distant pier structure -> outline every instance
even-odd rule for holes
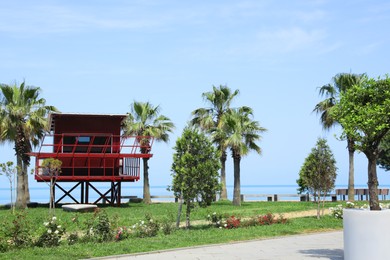
[[[61,172],[56,178],[54,193],[58,189],[65,193],[59,198],[55,198],[56,204],[62,201],[65,197],[69,197],[76,204],[107,202],[120,207],[122,195],[122,183],[130,183],[140,180],[140,158],[152,158],[151,149],[153,142],[153,138],[148,136],[127,136],[122,134],[121,128],[127,115],[97,114],[57,113],[53,113],[49,115],[50,126],[50,133],[45,136],[37,152],[30,153],[36,158],[35,169],[35,181],[40,182],[50,182],[51,177],[42,166],[43,160],[47,158],[59,159],[62,163]],[[97,187],[96,183],[109,183],[110,189],[101,190]],[[98,199],[90,201],[90,188],[98,194]],[[81,196],[74,196],[72,192],[79,188]],[[73,187],[65,189],[63,183],[72,183]]]

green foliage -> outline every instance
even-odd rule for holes
[[[207,137],[203,134],[194,129],[185,128],[182,135],[176,142],[174,157],[173,155],[172,174],[173,180],[170,189],[174,192],[174,196],[182,198],[186,202],[191,202],[191,205],[187,205],[187,207],[193,207],[192,202],[197,201],[200,206],[205,206],[210,205],[216,192],[220,190],[220,186],[218,183],[218,171],[220,167],[217,151]]]
[[[16,203],[16,207],[24,209],[27,207],[27,201],[29,198],[28,190],[23,187],[28,185],[27,169],[30,164],[30,157],[29,152],[31,152],[33,147],[37,146],[47,129],[48,120],[46,120],[47,114],[53,111],[58,111],[54,106],[45,106],[46,100],[40,97],[41,88],[28,86],[24,82],[19,85],[16,84],[12,85],[0,84],[0,143],[7,142],[13,142],[17,159],[18,183],[18,189]]]
[[[380,167],[381,168],[387,170],[385,171],[390,171],[390,134],[388,133],[382,140],[379,147],[380,152],[379,155],[377,163]]]
[[[39,247],[49,247],[58,246],[60,245],[61,237],[65,234],[65,230],[62,226],[57,223],[57,219],[56,217],[52,217],[49,222],[45,222],[44,225],[45,227],[41,235],[38,240],[35,244]]]
[[[342,126],[345,134],[353,137],[356,142],[356,148],[365,153],[377,148],[381,140],[390,129],[390,79],[387,75],[384,79],[367,79],[360,85],[355,85],[347,91],[341,94],[340,102],[335,107],[332,111],[333,114],[338,120]]]
[[[32,235],[30,232],[30,224],[27,218],[26,217],[26,213],[23,211],[18,211],[14,217],[11,223],[12,224],[6,224],[4,228],[5,237],[9,239],[11,246],[13,246],[17,248],[30,246],[32,243]]]
[[[129,229],[125,226],[121,227],[118,227],[116,233],[115,237],[115,241],[119,241],[127,239],[130,235]]]
[[[86,222],[86,229],[85,237],[82,239],[85,241],[90,241],[105,242],[113,240],[114,236],[114,231],[110,222],[109,216],[105,210],[96,210],[93,216],[90,220]]]
[[[56,177],[60,175],[61,171],[62,161],[59,160],[54,158],[48,158],[44,159],[41,165],[45,170],[45,173],[52,177]]]
[[[8,179],[10,184],[10,191],[11,205],[11,209],[13,212],[13,214],[15,209],[14,205],[13,188],[13,183],[17,173],[17,167],[15,167],[13,162],[12,161],[8,161],[5,163],[0,163],[0,171],[1,169],[0,175],[4,174]]]
[[[337,172],[336,162],[332,153],[325,139],[319,138],[316,145],[306,159],[299,173],[299,179],[296,181],[302,190],[307,190],[315,196],[320,196],[321,194],[325,194],[329,192],[334,188]]]
[[[131,232],[134,236],[139,238],[152,237],[156,236],[159,230],[159,223],[155,220],[154,220],[150,214],[146,214],[145,216],[145,220],[141,220],[137,223],[132,226],[131,231]]]
[[[362,151],[366,156],[368,160],[368,185],[370,196],[370,206],[371,210],[380,210],[377,191],[378,183],[376,168],[376,164],[379,153],[379,146],[383,138],[390,131],[390,79],[387,75],[384,79],[367,79],[361,84],[355,85],[350,89],[342,94],[339,102],[332,110],[333,115],[343,127],[343,135],[351,137],[356,141],[355,145],[356,149]]]
[[[315,197],[317,197],[317,201],[318,205],[317,210],[317,218],[320,218],[320,208],[321,194],[323,197],[323,206],[324,208],[325,195],[329,192],[334,188],[337,172],[336,162],[332,153],[325,139],[319,138],[316,145],[312,150],[310,154],[306,158],[302,167],[299,173],[299,178],[297,181],[298,185],[300,185],[300,190],[305,190],[305,189]]]
[[[164,235],[169,235],[173,233],[176,229],[174,222],[174,218],[172,216],[170,217],[165,217],[158,223],[160,223],[160,227]]]
[[[217,227],[215,228],[219,228],[222,227],[224,223],[223,223],[222,219],[223,221],[223,216],[222,214],[218,214],[215,212],[211,213],[213,214],[208,214],[206,219],[208,220],[206,221],[209,221],[211,225]]]
[[[193,215],[194,219],[201,220],[210,212],[220,212],[216,215],[224,216],[224,221],[231,215],[240,216],[241,224],[239,229],[209,228],[201,223],[199,227],[190,230],[176,229],[168,237],[162,236],[161,227],[156,237],[145,237],[139,240],[133,236],[130,228],[126,228],[130,233],[128,239],[113,240],[102,243],[97,243],[96,239],[84,240],[82,236],[87,232],[83,224],[89,219],[96,220],[96,213],[88,213],[76,214],[63,211],[58,211],[56,215],[68,232],[67,242],[55,247],[35,247],[33,243],[15,249],[10,239],[4,232],[11,229],[12,221],[16,218],[10,211],[0,206],[0,217],[6,222],[0,228],[0,242],[1,259],[85,259],[94,257],[161,250],[182,247],[211,244],[217,241],[221,243],[286,235],[298,234],[316,231],[342,230],[342,221],[327,215],[318,221],[311,217],[289,219],[288,225],[270,225],[246,224],[247,220],[253,218],[256,222],[259,216],[270,215],[266,212],[272,212],[276,214],[313,209],[315,204],[308,202],[244,202],[242,207],[233,207],[229,201],[213,203],[209,208],[197,208]],[[119,225],[123,228],[136,219],[141,219],[147,214],[153,213],[154,219],[159,223],[177,209],[177,204],[173,203],[150,204],[138,204],[122,205],[122,207],[104,208],[109,219],[113,219],[119,223],[112,224],[117,232]],[[42,233],[42,223],[47,219],[47,205],[24,211],[26,229],[33,240],[37,240]],[[338,203],[326,202],[327,207],[334,206]],[[282,217],[274,219],[281,222]]]

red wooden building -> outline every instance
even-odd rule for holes
[[[35,179],[39,182],[50,181],[51,176],[42,167],[43,160],[47,158],[54,158],[62,161],[61,172],[56,178],[55,190],[59,189],[64,193],[60,198],[56,198],[55,203],[59,203],[64,197],[69,197],[76,203],[97,203],[105,201],[113,205],[120,205],[122,195],[121,191],[122,183],[134,182],[140,180],[140,159],[153,157],[150,151],[153,141],[152,137],[129,136],[121,135],[121,127],[126,115],[84,114],[71,114],[53,113],[49,115],[50,125],[50,133],[45,136],[39,150],[31,154],[36,157]],[[108,182],[111,187],[103,191],[98,189],[94,183]],[[97,193],[99,198],[93,202],[89,201],[90,188]],[[65,182],[74,184],[69,190],[61,186]],[[80,198],[78,199],[72,194],[76,190],[80,190]]]

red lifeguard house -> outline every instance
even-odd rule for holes
[[[140,177],[140,159],[153,157],[150,152],[153,141],[153,137],[139,136],[131,136],[121,135],[121,128],[127,115],[53,113],[49,115],[50,133],[45,136],[38,151],[30,154],[36,157],[35,172],[35,180],[39,182],[50,182],[51,177],[42,166],[43,159],[54,158],[62,161],[61,173],[57,176],[54,191],[58,187],[64,194],[54,202],[58,203],[67,196],[77,203],[89,203],[89,188],[93,189],[98,195],[98,199],[91,203],[107,202],[113,205],[120,205],[122,196],[121,189],[122,183],[139,181]],[[110,189],[103,191],[99,190],[94,183],[101,183],[104,182],[110,183]],[[79,187],[80,193],[80,199],[76,199],[71,193]],[[62,187],[60,183],[75,183],[69,190]]]

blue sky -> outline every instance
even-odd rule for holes
[[[114,0],[110,1],[0,1],[0,83],[10,84],[25,80],[27,84],[42,87],[42,97],[63,112],[110,113],[127,113],[132,101],[147,101],[162,107],[162,113],[175,122],[176,128],[169,144],[156,144],[153,149],[154,156],[150,161],[151,185],[166,185],[171,183],[170,169],[175,141],[190,118],[191,110],[205,106],[200,94],[212,90],[212,85],[226,84],[232,89],[240,89],[240,94],[232,106],[246,105],[253,108],[255,120],[268,130],[259,144],[263,150],[263,155],[251,154],[241,160],[241,185],[294,184],[301,166],[319,136],[327,138],[339,166],[337,185],[347,184],[348,158],[345,142],[334,138],[341,133],[339,127],[327,132],[322,131],[318,116],[311,111],[320,99],[317,88],[330,82],[334,75],[341,72],[365,73],[374,78],[390,72],[389,64],[390,56],[390,1],[337,0],[275,1],[252,0],[244,1],[139,1]],[[367,180],[367,161],[364,155],[356,154],[356,184],[365,184]],[[0,149],[0,161],[13,160],[12,145],[2,145]],[[378,169],[380,185],[390,184],[390,174]],[[233,170],[230,158],[227,171],[229,185],[233,185]],[[43,186],[31,180],[31,186]]]

